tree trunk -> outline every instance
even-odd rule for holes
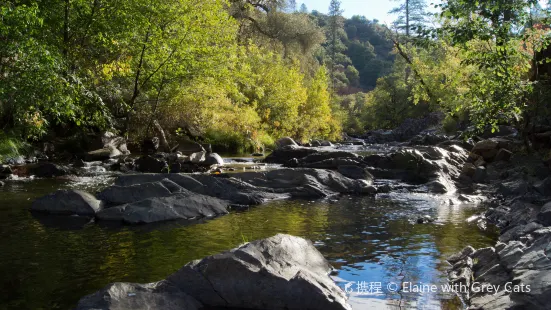
[[[171,152],[171,149],[166,137],[165,133],[161,126],[157,120],[154,120],[153,123],[160,137],[161,142],[162,146],[163,152],[167,152],[167,153]]]

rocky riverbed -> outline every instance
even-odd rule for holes
[[[89,175],[107,173],[114,178],[113,185],[103,186],[98,192],[73,189],[62,189],[34,200],[30,209],[40,217],[82,218],[89,225],[106,223],[147,224],[170,221],[200,222],[255,206],[283,200],[339,200],[344,194],[353,197],[391,197],[396,194],[426,195],[449,207],[480,203],[497,192],[503,196],[487,203],[494,207],[474,222],[483,228],[494,222],[504,231],[497,246],[479,250],[469,247],[448,260],[454,266],[449,271],[450,282],[470,284],[474,281],[491,283],[531,281],[536,290],[529,297],[501,292],[497,295],[480,294],[470,291],[460,294],[467,307],[500,309],[501,305],[529,305],[545,309],[546,277],[538,278],[528,271],[546,270],[545,255],[548,244],[546,232],[548,207],[543,207],[549,182],[539,168],[547,166],[539,160],[519,154],[520,144],[513,137],[495,138],[469,144],[462,140],[425,134],[407,141],[385,145],[368,145],[357,139],[338,145],[323,142],[300,146],[290,139],[282,139],[275,150],[261,162],[250,164],[265,167],[257,171],[239,172],[220,158],[207,163],[206,151],[199,151],[198,156],[155,154],[129,159],[121,154],[101,162],[76,162],[67,167],[45,162],[34,164],[50,172],[39,176],[71,179],[70,175],[79,169]],[[136,301],[151,305],[184,303],[193,309],[202,305],[209,307],[229,306],[241,307],[248,302],[241,292],[232,291],[220,298],[224,303],[208,303],[210,299],[170,281],[178,272],[164,281],[146,284],[117,283],[81,300],[80,309],[134,307]],[[316,276],[299,280],[309,285],[297,289],[310,292],[313,298],[320,293],[320,304],[311,309],[346,309],[350,307],[342,291],[350,287],[337,286],[327,277],[327,270],[306,271],[292,267],[293,271],[275,270],[277,281],[291,285],[298,274],[310,272]],[[258,265],[248,265],[259,259],[241,255],[228,259],[239,262],[237,266],[266,271],[264,264],[293,265],[262,254]],[[197,157],[195,165],[209,173],[191,174],[165,168],[177,162],[181,166]],[[266,296],[255,309],[273,309],[292,308],[301,309],[307,306],[297,303],[274,304]],[[408,219],[414,225],[438,223],[438,216],[413,212]],[[219,257],[230,257],[245,247],[245,252],[262,252],[253,249],[271,242],[269,238],[245,244]],[[518,171],[518,162],[533,159],[532,171]],[[230,281],[223,285],[230,285],[231,279],[221,270],[212,275]],[[273,288],[269,274],[263,274],[260,279]],[[19,175],[37,174],[15,165],[15,171],[28,171]],[[307,241],[279,235],[273,238],[291,238],[293,244]],[[209,283],[216,294],[224,288]],[[16,176],[13,165],[3,169]],[[183,270],[194,270],[196,262],[186,266]],[[247,276],[245,282],[254,279]],[[247,289],[249,284],[241,283]]]

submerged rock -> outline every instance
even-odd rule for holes
[[[126,309],[125,307],[142,309],[146,306],[150,309],[197,309],[197,307],[219,308],[282,310],[296,309],[313,310],[350,310],[346,295],[327,274],[333,269],[311,242],[301,238],[288,235],[279,234],[270,238],[250,242],[229,251],[191,262],[165,280],[156,283],[146,284],[115,283],[94,294],[82,298],[77,306],[77,310],[92,309]]]
[[[60,190],[43,197],[39,198],[32,203],[30,210],[57,214],[92,216],[102,209],[102,202],[89,193],[77,190]]]

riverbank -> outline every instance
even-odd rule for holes
[[[481,183],[474,186],[490,197],[488,211],[481,215],[478,221],[496,225],[500,230],[499,241],[492,247],[479,248],[467,247],[447,260],[454,266],[449,274],[451,282],[463,285],[467,288],[461,294],[470,309],[550,309],[549,302],[551,298],[551,262],[549,254],[551,247],[551,217],[549,202],[551,198],[551,181],[548,163],[539,153],[528,154],[520,141],[513,139],[505,140],[495,140],[499,143],[508,143],[511,151],[507,160],[487,163],[484,168],[487,172]],[[491,146],[491,142],[486,142],[487,146]]]

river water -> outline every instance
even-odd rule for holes
[[[53,180],[32,180],[10,181],[0,191],[0,309],[71,309],[81,297],[115,281],[148,282],[161,280],[190,261],[233,248],[241,243],[271,236],[278,233],[286,233],[310,239],[335,268],[333,278],[350,293],[350,301],[354,309],[463,309],[462,302],[452,293],[445,293],[439,287],[446,283],[447,257],[467,245],[482,247],[493,245],[496,239],[496,231],[479,229],[475,223],[469,223],[465,220],[479,211],[474,205],[448,205],[446,199],[425,194],[396,193],[369,197],[344,196],[320,201],[277,201],[200,223],[172,222],[134,227],[93,223],[84,223],[77,218],[72,218],[32,215],[28,209],[33,199],[61,188],[79,188],[93,191],[110,183],[111,178],[100,176],[69,181]],[[437,285],[437,292],[416,292],[394,291],[404,283]],[[421,215],[430,215],[437,219],[434,224],[417,224],[412,220]]]

